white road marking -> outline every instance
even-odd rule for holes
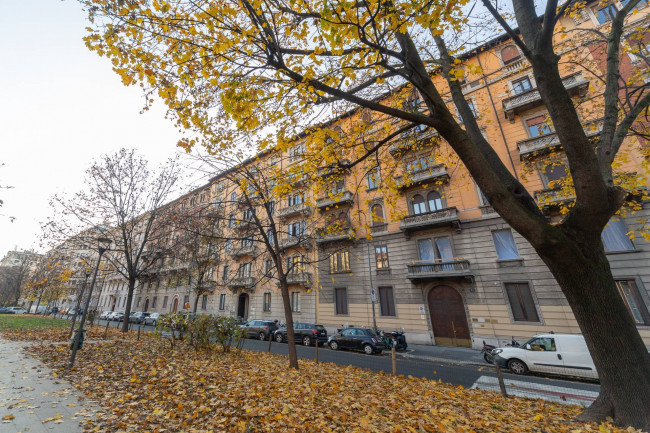
[[[535,383],[519,380],[504,379],[506,389],[508,394],[522,397],[535,398],[541,398],[550,401],[567,404],[576,404],[586,406],[590,405],[598,396],[598,392],[574,388],[565,387]],[[496,377],[488,376],[480,376],[472,386],[471,389],[482,389],[500,392],[500,388]]]

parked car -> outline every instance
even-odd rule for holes
[[[510,369],[514,374],[526,374],[528,371],[589,378],[598,378],[594,364],[588,350],[583,336],[578,334],[555,334],[551,333],[537,335],[520,347],[500,347],[492,350],[493,359],[498,362],[501,367]]]
[[[26,314],[27,312],[28,311],[21,307],[9,307],[6,309],[13,311],[14,314]]]
[[[124,317],[124,313],[115,311],[111,313],[108,320],[115,321],[122,321]]]
[[[295,339],[295,341],[301,343],[306,346],[310,346],[314,342],[321,345],[328,343],[327,330],[321,325],[297,322],[293,324]],[[287,328],[283,326],[274,332],[274,339],[278,342],[287,342]]]
[[[0,314],[15,314],[15,312],[14,311],[4,307],[0,307]]]
[[[130,323],[143,324],[146,317],[147,317],[151,314],[147,312],[135,312],[130,315],[129,320]]]
[[[156,326],[158,320],[163,318],[165,314],[159,313],[151,313],[151,314],[144,318],[144,323],[145,325],[149,325]]]
[[[103,311],[100,315],[100,319],[103,320],[108,320],[109,317],[112,313],[112,311]]]
[[[380,354],[386,347],[385,346],[381,339],[373,330],[365,328],[347,328],[328,338],[328,345],[333,350],[343,349],[362,350],[369,355],[376,353]]]
[[[252,320],[245,323],[242,327],[246,337],[251,338],[258,338],[261,340],[268,340],[271,335],[278,329],[277,323],[273,321],[265,320]]]

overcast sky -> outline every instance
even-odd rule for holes
[[[0,0],[0,126],[0,162],[6,165],[0,169],[0,186],[14,186],[9,190],[0,189],[0,199],[5,203],[0,212],[0,257],[15,247],[22,249],[37,247],[41,222],[49,215],[49,198],[57,192],[73,192],[81,188],[84,171],[96,157],[123,147],[134,147],[151,161],[162,161],[178,152],[176,145],[179,136],[171,120],[164,120],[164,106],[159,102],[147,113],[139,115],[143,102],[138,86],[124,87],[112,69],[108,60],[88,51],[82,40],[87,24],[85,15],[75,0]],[[13,223],[9,221],[9,215],[17,218]]]

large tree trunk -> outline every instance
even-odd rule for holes
[[[580,415],[580,420],[603,421],[610,416],[617,425],[626,427],[631,425],[650,432],[650,355],[641,338],[631,315],[625,306],[617,289],[601,242],[600,233],[577,232],[569,234],[574,241],[538,252],[557,280],[570,305],[583,334],[599,375],[601,386],[600,394],[596,401]]]
[[[283,303],[285,314],[285,318],[287,330],[287,338],[288,346],[289,364],[290,368],[298,369],[299,367],[297,357],[297,352],[295,344],[295,336],[293,322],[293,317],[290,298],[286,278],[286,276],[280,278],[280,285]]]
[[[129,283],[127,297],[127,301],[125,309],[124,318],[124,322],[122,326],[122,332],[128,332],[129,326],[129,317],[131,310],[132,304],[132,300],[135,287],[135,280],[130,280]]]
[[[198,303],[200,295],[200,293],[201,292],[197,291],[195,292],[195,296],[196,294],[193,308],[193,312],[195,315],[198,307]]]

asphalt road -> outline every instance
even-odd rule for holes
[[[409,352],[407,357],[398,352],[397,365],[397,374],[436,380],[469,388],[478,386],[487,389],[495,389],[494,386],[484,386],[478,384],[497,380],[495,368],[486,364],[456,363],[452,360],[433,361],[418,357],[417,349]],[[583,396],[597,394],[600,386],[594,383],[577,381],[554,377],[534,376],[535,375],[519,376],[503,371],[504,379],[515,389],[528,389],[523,393],[527,396],[566,400],[564,396],[578,396],[577,402],[587,404],[594,399]],[[335,351],[323,346],[318,348],[319,362],[327,362],[345,366],[351,365],[379,372],[392,373],[392,361],[390,351],[385,351],[380,355],[369,355],[359,352],[339,350]],[[269,342],[252,339],[245,339],[243,349],[264,352],[268,350]],[[315,359],[316,348],[296,345],[298,359]],[[271,346],[271,353],[288,356],[288,344],[272,341]],[[153,326],[147,326],[142,329],[147,332],[153,332]],[[110,327],[118,326],[116,322],[111,322]],[[100,321],[100,326],[105,326],[106,321]],[[140,325],[132,324],[134,330]]]

